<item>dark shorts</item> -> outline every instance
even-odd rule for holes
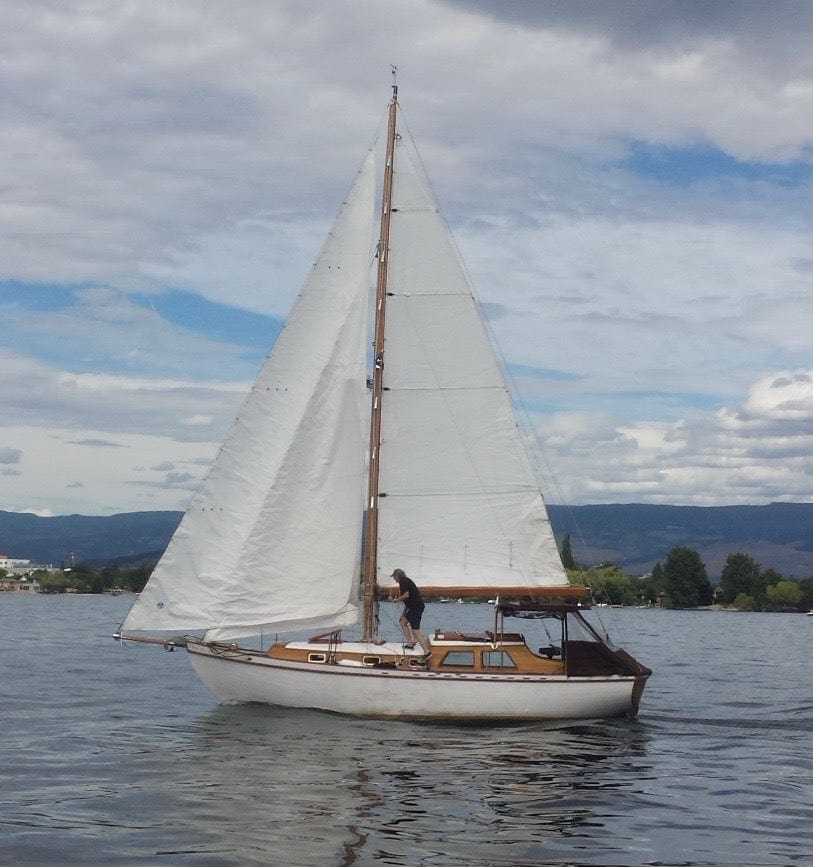
[[[422,615],[424,610],[424,605],[417,609],[406,608],[404,612],[404,616],[412,629],[419,629],[420,627]]]

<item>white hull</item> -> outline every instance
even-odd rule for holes
[[[449,673],[409,669],[384,669],[295,662],[270,658],[258,653],[212,649],[207,645],[189,643],[188,648],[194,669],[204,684],[221,703],[255,702],[287,707],[315,709],[356,716],[414,719],[514,720],[518,719],[539,720],[603,718],[633,714],[637,710],[632,699],[637,677],[624,675],[584,677]],[[371,645],[370,653],[379,653],[381,649]]]

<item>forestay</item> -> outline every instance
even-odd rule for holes
[[[373,158],[370,154],[233,428],[146,587],[122,626],[122,633],[211,630],[207,638],[227,639],[269,631],[330,627],[355,622],[365,476],[366,426],[362,421],[367,405],[365,381],[374,190]]]
[[[396,144],[387,304],[379,512],[378,581],[389,585],[387,576],[395,565],[404,569],[422,589],[467,588],[490,593],[508,587],[567,587],[567,582],[534,471],[514,415],[510,396],[455,246],[413,151],[402,138]]]

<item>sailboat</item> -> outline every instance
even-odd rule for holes
[[[650,670],[614,644],[583,615],[590,603],[587,587],[571,586],[562,565],[537,478],[495,350],[457,250],[411,143],[399,133],[400,104],[395,83],[389,105],[379,229],[376,235],[374,155],[369,153],[275,344],[226,439],[147,584],[117,632],[117,637],[185,648],[197,675],[221,703],[253,702],[384,718],[485,720],[584,719],[636,714]],[[494,608],[481,632],[437,628],[430,637],[431,654],[381,636],[381,604],[396,587],[389,576],[396,567],[412,577],[425,599],[489,599]],[[534,633],[529,637],[511,625],[517,620]]]

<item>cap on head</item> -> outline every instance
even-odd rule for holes
[[[397,568],[392,572],[391,577],[397,580],[406,577],[405,573],[401,568]]]

